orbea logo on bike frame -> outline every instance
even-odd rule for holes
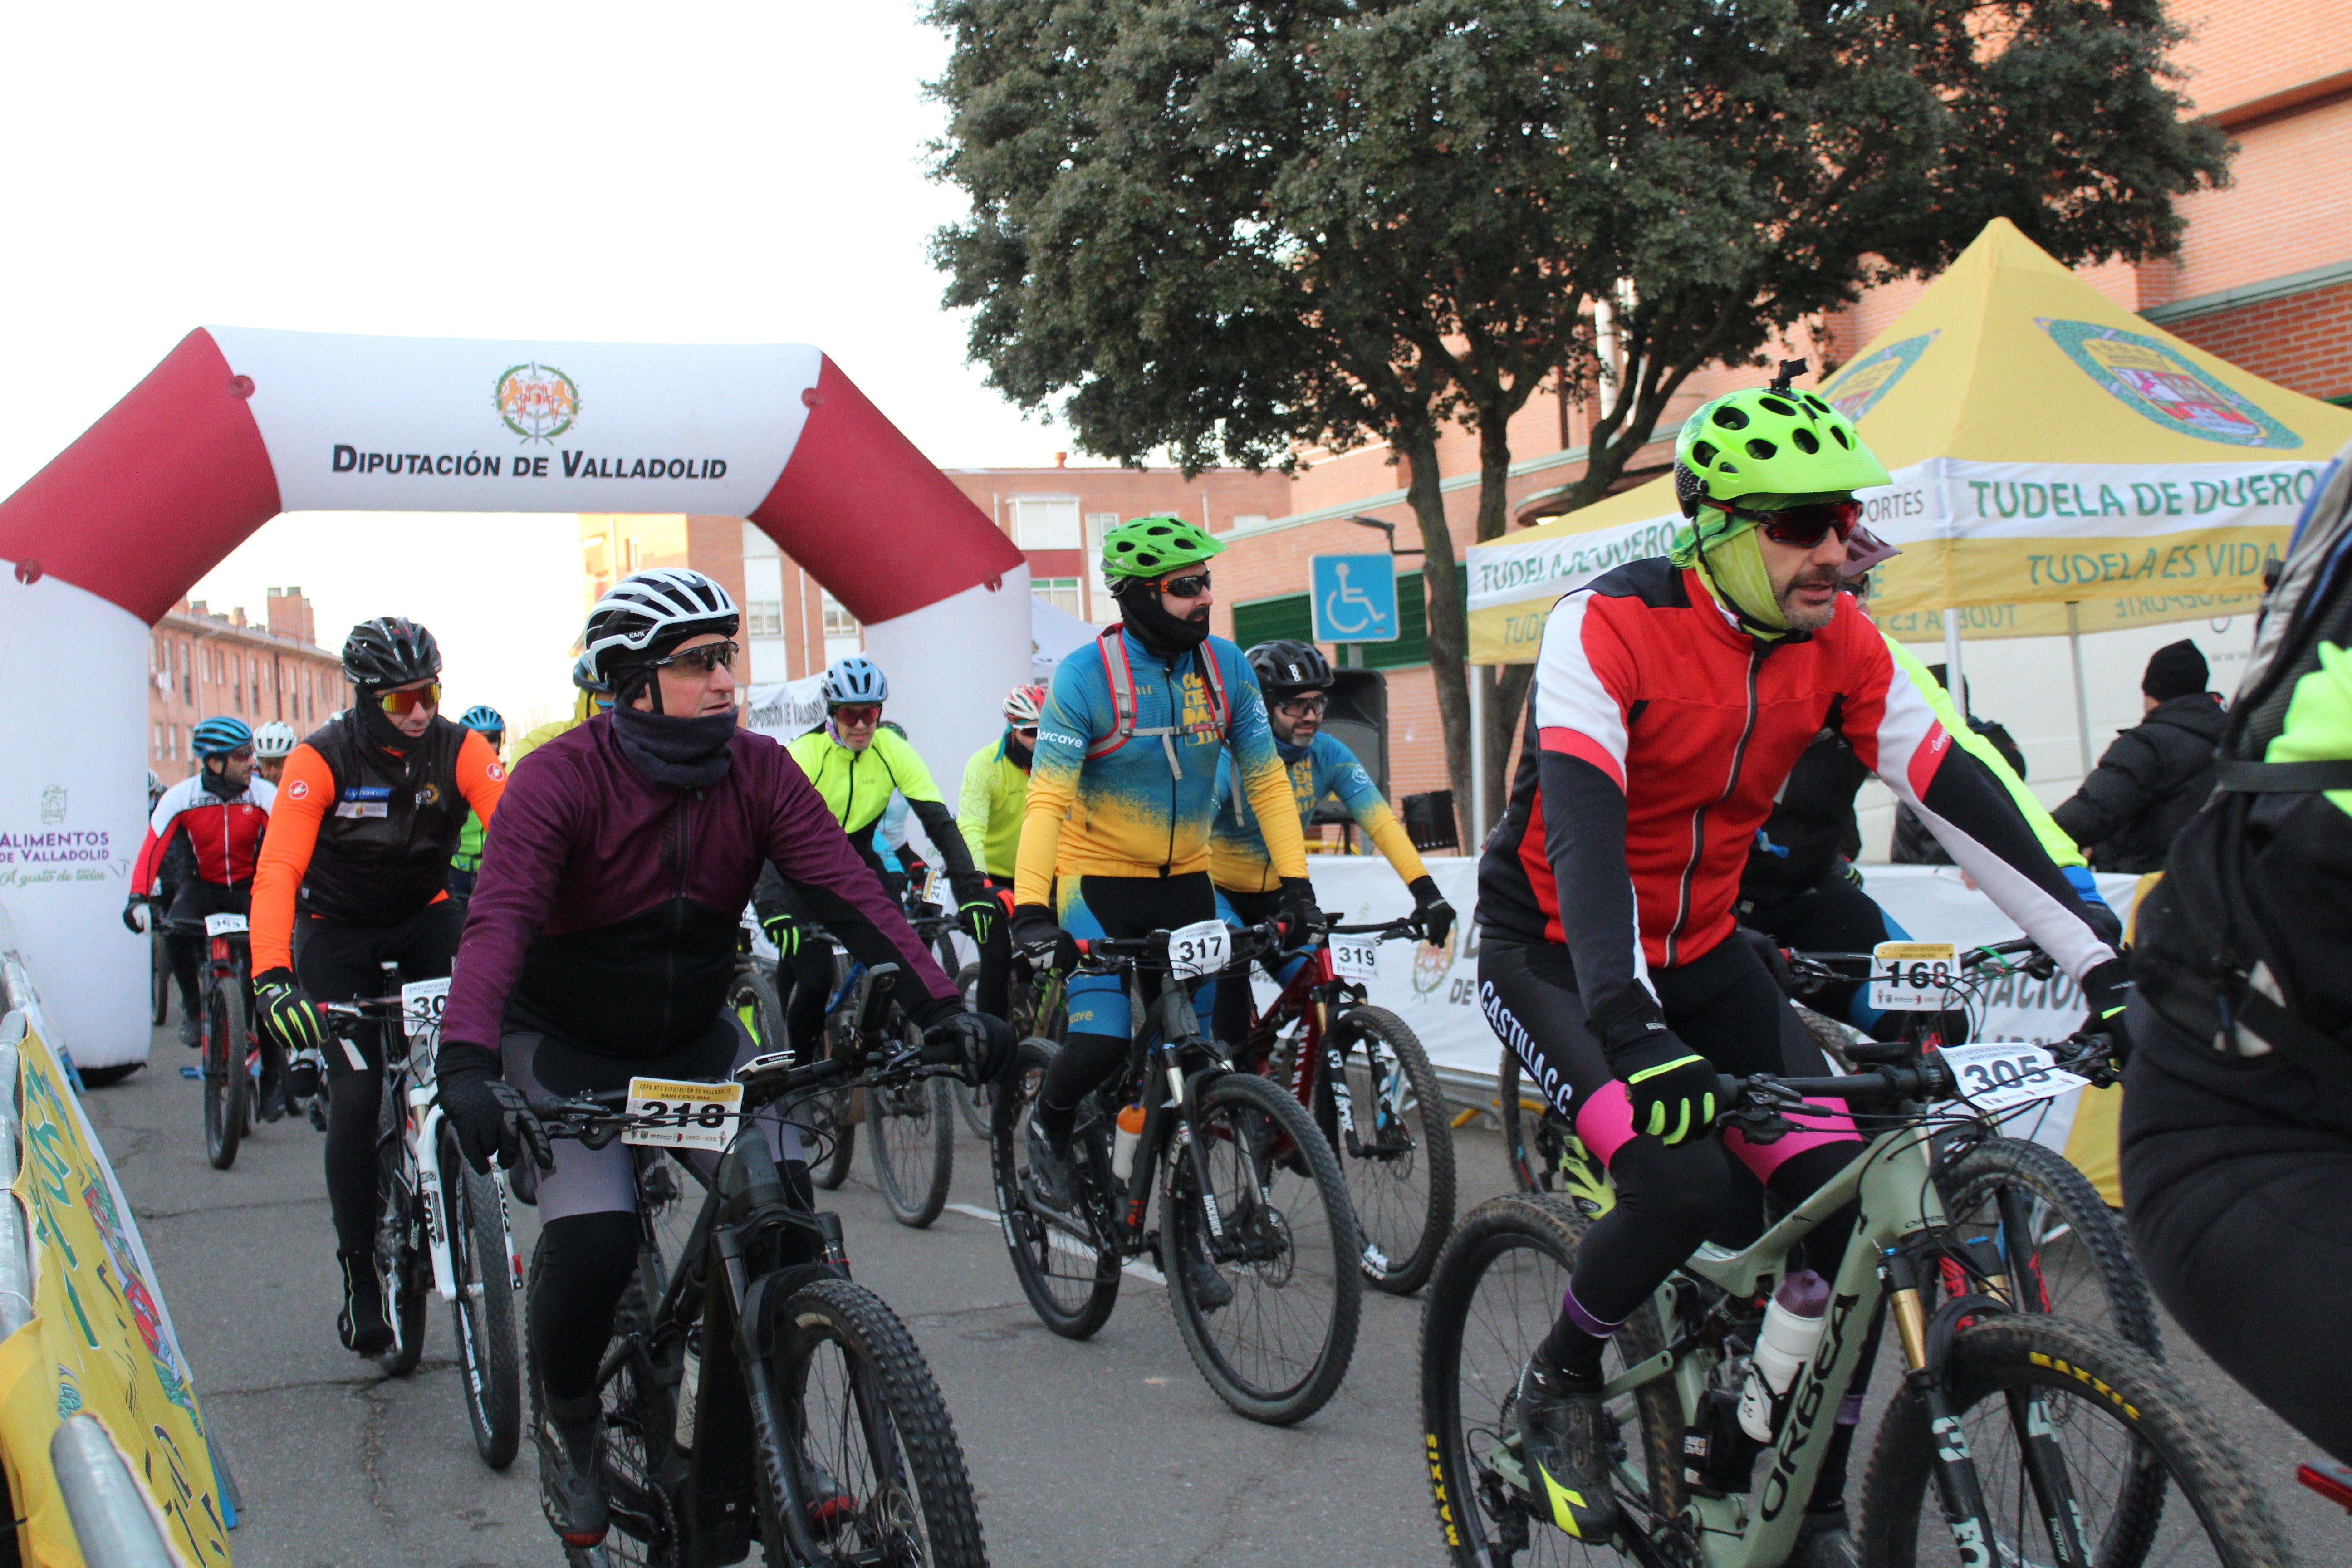
[[[577,384],[559,368],[541,365],[535,361],[511,366],[500,374],[494,386],[494,403],[505,426],[525,440],[551,440],[569,430],[577,419],[583,403]]]

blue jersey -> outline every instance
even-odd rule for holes
[[[1301,826],[1326,797],[1337,798],[1410,884],[1427,873],[1375,784],[1349,748],[1330,734],[1319,731],[1303,747],[1278,746],[1278,755],[1288,756],[1285,771]],[[1234,777],[1229,764],[1220,770],[1217,811],[1212,829],[1211,867],[1213,879],[1218,888],[1239,891],[1266,891],[1277,885],[1254,806],[1234,785]]]

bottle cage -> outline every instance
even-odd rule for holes
[[[1089,760],[1114,753],[1134,735],[1160,737],[1173,775],[1181,780],[1183,774],[1172,736],[1185,731],[1178,726],[1139,727],[1136,686],[1124,647],[1123,623],[1112,623],[1097,638],[1111,692],[1115,721],[1112,732],[1089,745],[1085,756]],[[1218,664],[1203,646],[1192,654],[1209,695],[1212,724],[1221,741],[1230,733],[1230,705]]]

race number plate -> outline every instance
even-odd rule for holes
[[[1959,973],[1953,942],[1884,942],[1874,947],[1869,1005],[1883,1011],[1941,1010],[1952,1005],[1952,986]]]
[[[405,1036],[413,1046],[425,1039],[436,1042],[450,984],[450,978],[443,978],[404,984],[401,991],[403,1024]]]
[[[1940,1055],[1955,1075],[1961,1096],[1979,1111],[1998,1111],[2048,1100],[2086,1084],[2088,1080],[2053,1065],[2054,1058],[2045,1047],[2021,1042],[1985,1042],[1943,1047]]]
[[[233,934],[241,934],[248,932],[248,918],[244,915],[226,913],[206,914],[205,928],[208,937],[217,937]]]
[[[1191,924],[1170,932],[1169,952],[1172,972],[1179,977],[1202,977],[1217,975],[1226,965],[1230,952],[1230,930],[1222,921],[1211,920]]]
[[[1334,973],[1341,978],[1361,982],[1370,982],[1377,978],[1380,942],[1371,936],[1349,936],[1334,935],[1328,941]]]
[[[626,1110],[630,1117],[654,1120],[631,1123],[623,1132],[623,1141],[630,1144],[720,1151],[728,1147],[741,1112],[743,1087],[740,1082],[717,1083],[666,1080],[638,1077],[630,1079]]]
[[[946,907],[944,896],[948,890],[940,868],[936,867],[927,867],[919,896],[925,901],[942,908]]]

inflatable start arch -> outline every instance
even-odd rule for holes
[[[146,944],[119,923],[143,822],[148,628],[239,542],[282,510],[696,512],[749,517],[865,624],[869,651],[893,677],[893,708],[938,763],[967,754],[997,728],[997,703],[1030,669],[1030,596],[1021,552],[815,349],[801,345],[684,346],[374,338],[210,327],[194,331],[94,426],[0,506],[0,898],[57,1027],[83,1066],[140,1061],[146,1053]]]

